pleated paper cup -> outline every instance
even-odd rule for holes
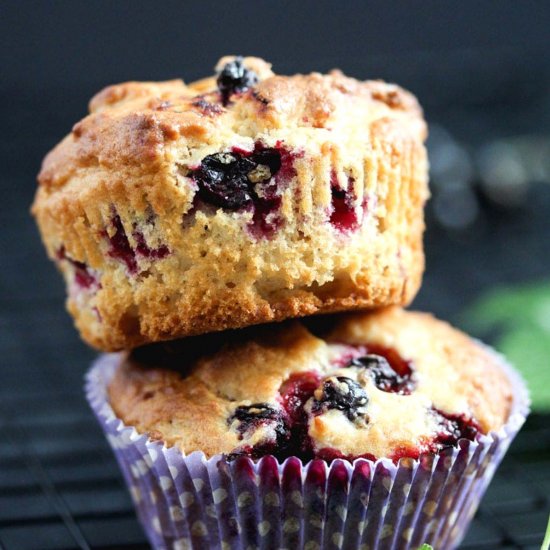
[[[157,549],[194,550],[225,549],[306,549],[416,550],[422,543],[428,543],[438,550],[452,549],[460,543],[497,466],[525,420],[529,407],[528,393],[520,376],[501,358],[502,369],[509,378],[515,393],[509,420],[500,430],[479,437],[475,442],[460,440],[456,448],[449,448],[437,455],[426,454],[417,459],[402,459],[396,465],[390,459],[345,461],[336,459],[330,464],[318,459],[304,465],[296,456],[281,462],[269,455],[255,462],[245,456],[230,462],[220,455],[208,458],[200,451],[186,455],[176,448],[169,448],[128,426],[116,417],[108,400],[107,387],[121,359],[118,354],[100,356],[87,375],[86,395],[114,452],[129,488],[140,520],[153,547]]]

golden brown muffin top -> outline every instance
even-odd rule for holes
[[[42,186],[51,190],[64,186],[84,168],[99,167],[109,170],[134,166],[143,174],[152,173],[170,165],[175,156],[185,154],[185,150],[225,141],[235,143],[237,135],[244,139],[282,129],[291,132],[297,128],[352,133],[368,132],[372,121],[399,118],[421,141],[425,137],[426,129],[421,110],[414,96],[397,86],[379,81],[360,81],[345,76],[336,70],[326,75],[317,73],[289,76],[274,75],[271,65],[260,59],[252,57],[241,58],[225,57],[217,64],[218,78],[211,77],[186,85],[181,79],[162,82],[128,82],[107,87],[90,101],[90,114],[74,126],[71,133],[46,156],[38,179]],[[220,82],[220,76],[230,63],[241,63],[241,69],[251,75],[246,86],[228,94]]]
[[[296,455],[305,459],[366,456],[398,459],[404,456],[417,457],[424,452],[437,452],[456,443],[459,438],[475,439],[477,434],[499,429],[507,421],[512,399],[510,384],[494,353],[457,330],[427,314],[406,312],[394,306],[377,312],[340,316],[325,337],[317,336],[301,322],[261,327],[227,336],[219,335],[142,349],[124,357],[110,387],[110,401],[118,417],[141,432],[188,452],[202,449],[208,457],[220,453],[258,457],[268,453],[280,457]],[[233,340],[216,351],[217,343],[225,338]]]

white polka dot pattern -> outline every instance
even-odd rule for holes
[[[435,456],[426,456],[417,461],[405,461],[397,466],[385,459],[375,463],[361,459],[352,464],[337,460],[329,467],[316,460],[305,467],[294,458],[281,465],[271,457],[265,457],[255,464],[247,458],[228,463],[218,457],[207,460],[200,452],[185,456],[174,448],[168,448],[125,426],[111,414],[106,406],[105,383],[116,363],[108,357],[99,361],[88,380],[87,396],[130,483],[129,489],[152,545],[179,550],[212,548],[270,548],[315,550],[349,548],[379,550],[383,547],[415,550],[425,541],[440,549],[451,547],[460,541],[494,469],[524,419],[524,404],[501,432]],[[521,382],[515,381],[515,387],[521,387]]]

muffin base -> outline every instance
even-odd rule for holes
[[[99,358],[86,377],[86,395],[114,452],[129,488],[140,520],[151,543],[157,549],[190,549],[301,548],[309,550],[353,548],[414,550],[425,542],[437,548],[455,548],[460,543],[495,470],[529,412],[529,397],[523,380],[502,358],[499,362],[515,390],[513,406],[508,421],[499,431],[482,436],[476,441],[460,440],[457,448],[448,449],[438,455],[422,455],[418,460],[401,459],[397,465],[385,458],[374,461],[359,459],[352,462],[337,459],[329,465],[320,459],[304,464],[294,456],[281,463],[270,455],[255,462],[245,457],[228,463],[221,455],[207,458],[200,451],[187,455],[139,433],[116,417],[108,401],[107,388],[118,364],[117,355],[104,355]]]

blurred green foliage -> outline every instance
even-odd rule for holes
[[[550,281],[535,284],[495,289],[484,295],[460,315],[456,323],[474,336],[491,341],[499,351],[503,353],[512,364],[520,370],[526,379],[531,393],[533,409],[550,412]]]

